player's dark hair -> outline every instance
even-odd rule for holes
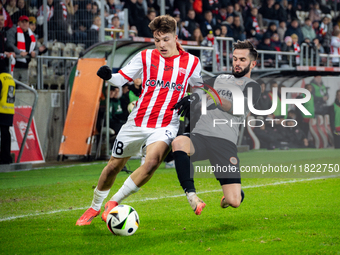
[[[150,25],[148,25],[152,32],[152,33],[156,32],[158,34],[172,33],[174,34],[176,33],[177,23],[175,19],[169,15],[162,15],[157,17],[148,24]]]
[[[233,45],[234,50],[237,49],[248,49],[249,51],[249,55],[251,60],[257,60],[258,56],[258,54],[255,48],[252,43],[248,40],[242,41],[238,40],[235,44],[234,42]]]

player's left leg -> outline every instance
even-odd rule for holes
[[[105,210],[102,216],[102,220],[106,221],[106,218],[109,211],[120,203],[126,198],[132,194],[136,193],[140,187],[147,183],[166,156],[169,150],[168,144],[162,141],[157,141],[147,146],[146,150],[146,154],[145,163],[138,168],[127,178],[122,186],[112,197],[105,205]]]

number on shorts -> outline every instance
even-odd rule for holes
[[[119,141],[116,140],[114,144],[114,148],[113,149],[117,155],[122,155],[123,153],[123,146],[124,146],[123,142]]]

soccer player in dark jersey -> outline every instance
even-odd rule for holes
[[[235,208],[239,206],[244,197],[244,193],[241,189],[241,179],[239,167],[239,159],[237,155],[237,145],[236,147],[240,124],[245,123],[246,116],[249,112],[247,101],[248,101],[248,88],[252,88],[252,106],[256,103],[260,96],[261,92],[261,88],[255,81],[250,78],[252,69],[256,66],[257,52],[251,43],[247,40],[234,43],[232,71],[232,75],[220,75],[205,82],[210,86],[213,86],[222,101],[216,100],[217,104],[215,104],[213,99],[209,95],[207,98],[205,115],[201,115],[195,127],[190,134],[184,134],[175,138],[172,143],[172,147],[177,174],[181,185],[187,196],[188,201],[196,215],[200,215],[206,204],[196,195],[193,177],[193,166],[192,162],[209,159],[212,166],[215,167],[215,175],[222,187],[223,195],[221,202],[221,207],[224,208],[231,206]],[[243,100],[244,110],[243,114],[234,114],[235,110],[233,106],[237,105],[237,100]],[[216,172],[224,167],[224,169],[232,169],[225,172]],[[241,95],[243,91],[244,98],[240,97],[236,90],[240,90]]]

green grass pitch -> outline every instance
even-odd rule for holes
[[[164,164],[157,170],[152,179],[135,194],[128,198],[124,203],[133,206],[140,216],[140,227],[132,237],[122,237],[112,235],[100,218],[95,218],[90,226],[74,226],[77,220],[91,203],[94,188],[105,162],[95,162],[87,164],[63,165],[29,171],[0,173],[0,254],[227,254],[340,254],[340,172],[334,172],[330,175],[325,172],[307,174],[301,178],[243,178],[242,183],[245,193],[245,200],[239,208],[221,209],[219,205],[222,193],[219,183],[211,178],[197,178],[195,182],[199,196],[208,204],[200,216],[196,216],[191,209],[178,182],[174,169],[165,169]],[[241,165],[282,164],[340,164],[340,150],[321,150],[253,151],[239,154]],[[126,173],[120,173],[106,201],[116,192],[128,176]],[[132,160],[128,162],[131,169],[137,168],[140,161]]]

